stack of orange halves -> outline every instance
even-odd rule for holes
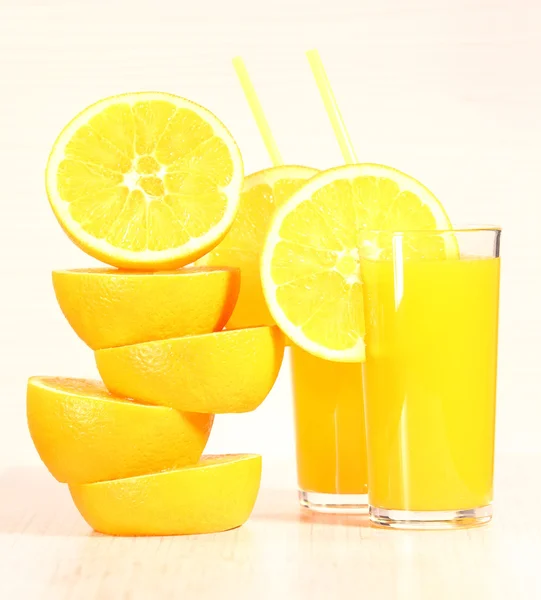
[[[236,304],[241,281],[239,271],[225,267],[185,267],[214,248],[228,232],[237,212],[243,177],[242,159],[230,133],[211,112],[185,99],[163,93],[137,93],[105,99],[81,112],[60,134],[47,165],[47,191],[52,208],[67,235],[87,253],[117,268],[54,271],[53,285],[61,309],[76,333],[94,351],[102,381],[34,376],[28,382],[27,407],[29,430],[42,460],[57,480],[68,484],[74,502],[86,521],[97,531],[117,535],[161,535],[217,532],[241,525],[249,517],[257,497],[261,474],[261,456],[253,455],[202,456],[216,414],[252,411],[260,405],[274,384],[283,357],[284,337],[275,326],[223,330]]]

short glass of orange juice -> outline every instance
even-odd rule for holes
[[[300,502],[302,506],[318,512],[329,512],[364,513],[368,512],[367,495],[368,484],[362,377],[362,364],[333,362],[316,357],[293,345],[291,349],[293,392],[295,419],[297,468]]]
[[[430,232],[365,232],[361,262],[366,330],[366,362],[363,366],[364,394],[367,440],[370,519],[378,525],[397,528],[452,528],[487,523],[492,515],[498,324],[500,265],[500,228],[482,227]]]

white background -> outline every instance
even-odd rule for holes
[[[242,53],[257,85],[286,161],[324,167],[340,163],[340,156],[303,54],[307,48],[319,47],[361,160],[387,163],[418,177],[443,200],[455,223],[496,223],[504,226],[498,425],[499,452],[541,450],[540,317],[541,133],[541,8],[537,0],[362,0],[302,1],[212,0],[182,1],[0,0],[0,258],[0,464],[32,463],[38,460],[28,435],[25,420],[25,384],[30,375],[96,376],[92,354],[70,329],[56,305],[50,279],[51,269],[96,265],[66,239],[50,211],[44,189],[43,172],[50,147],[61,128],[82,108],[102,97],[126,91],[163,90],[186,96],[210,108],[226,123],[240,144],[248,172],[269,166],[268,159],[232,69],[230,58]],[[218,418],[209,447],[215,451],[253,451],[294,462],[289,370],[285,367],[271,395],[255,414]]]

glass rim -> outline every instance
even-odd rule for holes
[[[494,225],[466,225],[462,226],[443,229],[364,229],[360,233],[386,234],[396,235],[419,234],[428,234],[463,233],[481,233],[485,232],[498,233],[502,233],[502,227]]]

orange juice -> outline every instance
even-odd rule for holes
[[[498,300],[500,265],[499,258],[459,258],[439,260],[412,259],[397,263],[390,260],[363,260],[361,264],[365,304],[367,359],[363,368],[369,468],[369,500],[371,507],[410,511],[461,511],[489,505],[492,500],[497,349]]]
[[[360,364],[331,362],[316,357],[293,345],[291,349],[296,435],[298,480],[301,493],[309,494],[306,504],[317,509],[316,502],[310,500],[310,493],[334,495],[323,500],[325,504],[337,507],[341,504],[353,506],[359,499],[353,498],[367,493],[366,443],[362,391],[362,368]]]

